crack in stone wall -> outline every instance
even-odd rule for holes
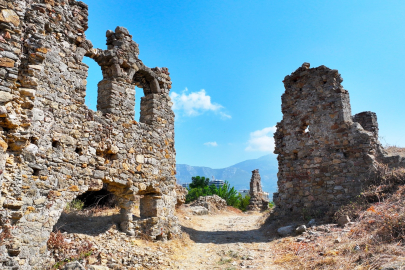
[[[274,201],[276,205],[275,215],[301,214],[306,211],[321,214],[336,209],[340,206],[347,203],[362,191],[367,179],[373,172],[377,163],[387,164],[391,166],[405,166],[405,160],[399,156],[388,156],[385,152],[378,140],[378,126],[376,113],[370,112],[359,113],[352,117],[348,91],[340,84],[343,80],[337,70],[333,70],[323,66],[311,69],[308,63],[304,63],[301,67],[284,79],[285,92],[282,96],[282,106],[283,120],[277,124],[277,130],[274,136],[276,145],[274,153],[278,155],[278,193],[274,193]]]
[[[130,235],[141,232],[153,239],[166,239],[180,233],[180,228],[174,213],[176,198],[174,131],[174,115],[169,95],[171,80],[167,68],[147,68],[138,57],[139,49],[126,28],[118,27],[113,31],[107,31],[107,50],[95,49],[85,35],[88,25],[88,6],[82,2],[71,0],[0,0],[0,187],[0,230],[10,228],[12,237],[0,242],[0,269],[42,269],[47,260],[47,249],[46,244],[53,227],[67,203],[88,190],[100,190],[104,184],[108,184],[108,190],[116,195],[121,209],[121,229]],[[100,65],[103,73],[103,79],[98,85],[98,112],[91,111],[84,103],[88,71],[88,66],[82,62],[83,57],[90,57]],[[142,88],[145,96],[141,100],[141,114],[139,123],[134,120],[135,86]],[[133,220],[131,211],[136,195],[143,195],[141,220]]]

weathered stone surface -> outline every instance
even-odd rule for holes
[[[280,227],[277,231],[277,233],[281,236],[285,236],[292,235],[294,231],[294,226],[291,225],[289,226]]]
[[[90,265],[89,268],[89,270],[108,270],[110,269],[106,266],[98,265]]]
[[[269,202],[267,199],[263,198],[263,192],[261,184],[261,179],[258,168],[257,170],[252,171],[252,177],[250,183],[250,199],[249,204],[247,208],[247,210],[252,211],[263,211],[268,209],[269,207]]]
[[[300,234],[306,231],[307,229],[305,225],[301,225],[297,227],[296,230],[297,233]]]
[[[15,27],[19,26],[20,22],[19,16],[18,16],[14,10],[6,9],[2,9],[0,13],[0,22],[3,22],[10,23],[14,24]]]
[[[78,262],[76,260],[75,262],[71,262],[66,264],[64,268],[64,270],[86,270],[84,266]]]
[[[176,207],[180,207],[181,205],[185,203],[187,194],[188,194],[188,190],[180,185],[176,185],[176,194],[177,200]]]
[[[0,91],[0,102],[5,103],[11,101],[13,99],[13,95],[12,94],[8,92]]]
[[[3,58],[0,58],[0,67],[10,67],[10,68],[14,67],[15,63],[15,61],[11,59],[5,57],[1,57]]]
[[[128,235],[143,234],[153,240],[170,238],[180,233],[180,226],[174,213],[177,200],[176,192],[174,134],[174,115],[169,94],[171,83],[168,68],[147,68],[138,57],[139,49],[126,28],[121,27],[109,32],[105,49],[94,48],[85,35],[88,25],[88,6],[79,1],[26,0],[0,1],[0,21],[3,27],[5,42],[0,53],[0,185],[1,189],[0,202],[1,228],[13,224],[12,238],[20,241],[8,246],[0,243],[0,250],[7,250],[5,258],[0,261],[0,269],[8,269],[5,264],[10,258],[18,261],[16,269],[48,269],[46,242],[65,205],[86,191],[97,190],[105,186],[117,199],[121,212],[119,216],[119,227]],[[83,57],[90,57],[100,65],[104,79],[98,84],[98,111],[92,111],[83,103],[86,93],[88,66],[82,62]],[[140,122],[134,120],[135,86],[143,89],[144,95],[141,100]],[[133,220],[132,210],[138,196],[143,196],[140,207],[142,211],[141,219]]]
[[[191,206],[190,209],[192,213],[192,214],[197,215],[208,215],[209,213],[208,209],[202,206]]]
[[[213,213],[219,210],[219,211],[225,209],[227,206],[226,200],[225,200],[217,195],[213,195],[211,196],[202,196],[198,197],[195,201],[191,203],[191,206],[201,206],[207,209],[209,213]]]
[[[378,163],[388,164],[394,166],[405,166],[405,160],[399,156],[391,157],[386,156],[378,140],[378,127],[376,114],[371,112],[363,112],[352,117],[348,91],[340,84],[343,80],[337,70],[333,70],[323,66],[315,68],[309,68],[309,63],[304,63],[301,67],[284,79],[285,92],[282,96],[282,106],[283,120],[277,124],[277,130],[274,135],[276,147],[274,153],[278,155],[279,170],[278,175],[278,191],[273,197],[276,207],[274,212],[276,216],[282,215],[300,214],[303,210],[320,214],[334,211],[340,206],[347,203],[361,192],[362,186],[375,169]]]
[[[340,226],[344,226],[348,223],[350,222],[350,218],[346,215],[347,216],[341,216],[337,221],[338,225]]]

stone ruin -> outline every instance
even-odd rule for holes
[[[126,28],[118,27],[113,31],[107,31],[107,50],[95,49],[85,35],[88,25],[88,6],[82,2],[71,0],[0,0],[0,224],[0,269],[45,269],[47,253],[47,241],[51,232],[67,203],[86,191],[99,190],[105,185],[116,196],[121,209],[120,228],[131,236],[141,231],[152,239],[167,239],[181,232],[175,215],[176,193],[174,133],[174,115],[170,98],[171,80],[167,68],[147,68],[138,57],[139,49]],[[82,62],[84,56],[94,59],[102,69],[103,79],[98,85],[97,113],[87,108],[85,102],[88,66]],[[134,120],[135,86],[143,89],[145,95],[141,100],[141,110],[139,123]],[[137,195],[142,195],[140,202],[140,219],[134,219],[131,210]]]
[[[269,207],[269,201],[265,198],[263,196],[263,192],[261,184],[261,177],[259,173],[259,169],[256,169],[252,171],[252,175],[250,183],[250,191],[249,193],[250,197],[249,204],[247,208],[248,211],[263,211],[268,209]]]
[[[341,205],[347,203],[362,191],[367,179],[373,172],[378,164],[387,164],[391,166],[405,166],[405,160],[399,156],[388,156],[384,151],[378,140],[378,127],[376,114],[372,112],[362,112],[352,117],[348,91],[343,88],[341,84],[343,80],[337,70],[333,70],[323,66],[315,68],[310,68],[308,63],[304,63],[301,67],[284,79],[285,92],[282,96],[282,106],[283,120],[277,124],[277,130],[274,135],[276,147],[274,153],[278,155],[279,170],[278,175],[278,193],[274,193],[274,201],[276,205],[275,214],[279,216],[293,214],[301,214],[305,211],[312,211],[321,214],[331,210],[335,210]]]

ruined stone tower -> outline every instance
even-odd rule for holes
[[[174,115],[169,94],[171,83],[168,68],[147,68],[138,57],[139,49],[126,28],[118,27],[113,31],[107,31],[107,50],[95,49],[86,37],[88,8],[85,3],[72,0],[0,0],[0,188],[0,232],[10,231],[12,235],[0,243],[0,269],[44,269],[47,252],[46,242],[65,205],[79,195],[89,190],[97,190],[107,185],[109,191],[116,195],[121,209],[121,229],[131,236],[140,230],[152,239],[169,238],[179,233],[179,227],[174,212],[176,202],[175,183]],[[100,65],[103,73],[103,79],[98,85],[98,97],[97,112],[88,109],[85,102],[88,66],[82,62],[83,57],[90,57]],[[142,88],[145,96],[141,100],[140,122],[134,122],[135,86]],[[135,195],[143,195],[140,205],[141,218],[134,221],[131,211]]]
[[[341,84],[343,80],[337,70],[332,70],[324,66],[310,68],[307,62],[301,67],[284,79],[285,92],[282,96],[282,106],[283,120],[277,124],[277,130],[274,136],[276,145],[274,153],[278,155],[279,170],[278,175],[278,193],[274,193],[274,201],[276,205],[276,214],[283,215],[305,211],[313,211],[320,213],[336,209],[341,205],[349,202],[352,198],[360,193],[367,177],[372,173],[377,162],[388,164],[392,166],[404,166],[404,160],[398,156],[388,157],[385,153],[378,141],[378,127],[376,114],[371,112],[363,112],[352,117],[348,91],[343,88]]]
[[[247,210],[252,211],[263,211],[269,208],[269,201],[263,198],[263,193],[261,183],[261,177],[259,173],[259,169],[256,169],[252,171],[252,175],[250,183],[250,194],[249,192],[250,197],[249,206],[248,204]]]

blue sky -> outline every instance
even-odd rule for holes
[[[89,6],[89,29],[86,34],[96,47],[105,49],[105,32],[119,25],[128,28],[134,39],[140,46],[140,58],[149,67],[168,67],[173,81],[171,96],[175,102],[177,163],[222,168],[247,159],[257,158],[272,152],[273,146],[272,133],[277,122],[281,120],[281,96],[284,91],[282,80],[305,62],[311,63],[311,67],[325,65],[340,72],[344,80],[343,86],[350,92],[352,115],[363,111],[373,111],[377,113],[382,143],[405,147],[404,103],[405,97],[405,1],[263,1],[259,0],[251,1],[142,1],[84,0]],[[101,79],[101,69],[88,58],[85,62],[90,65],[86,103],[95,111],[97,100],[97,84]],[[137,89],[136,118],[139,118],[139,100],[142,91]]]

